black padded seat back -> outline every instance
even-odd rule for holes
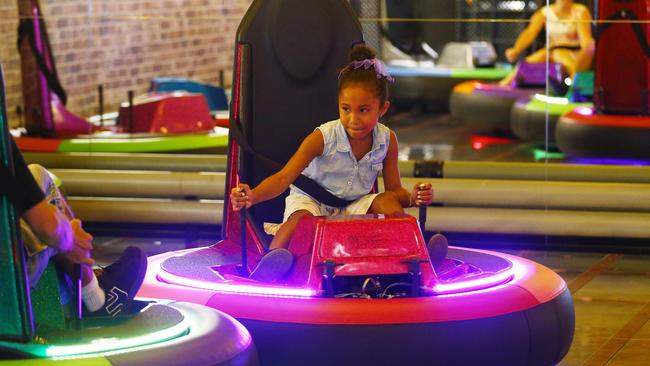
[[[238,29],[233,94],[238,100],[233,100],[234,116],[238,115],[244,135],[256,152],[282,164],[286,163],[299,146],[302,140],[318,126],[324,122],[338,118],[338,95],[337,86],[338,70],[347,63],[347,52],[355,44],[363,42],[361,27],[348,2],[343,0],[256,0],[251,5]],[[241,153],[239,164],[239,175],[242,182],[255,186],[276,171],[248,153]],[[258,225],[264,222],[281,222],[283,213],[285,192],[281,197],[255,206],[251,210]]]

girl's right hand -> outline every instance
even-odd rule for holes
[[[253,204],[253,194],[251,188],[246,184],[239,184],[236,188],[231,189],[230,199],[233,209],[236,212],[240,211],[243,208],[250,208]]]

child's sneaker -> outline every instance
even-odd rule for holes
[[[290,270],[293,263],[293,255],[286,249],[282,248],[278,248],[270,251],[263,256],[249,277],[255,280],[265,282],[272,282],[281,279]]]
[[[434,234],[429,240],[427,244],[427,248],[431,262],[434,268],[442,263],[446,257],[448,249],[448,242],[445,236],[441,234]]]
[[[87,315],[93,316],[105,316],[114,317],[118,315],[130,314],[141,310],[144,306],[137,301],[133,299],[141,286],[147,269],[147,258],[145,253],[140,249],[136,247],[128,247],[122,254],[119,259],[110,265],[104,268],[98,278],[99,285],[105,292],[105,304],[98,310]]]

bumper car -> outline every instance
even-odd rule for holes
[[[266,250],[268,238],[262,230],[262,223],[281,221],[284,200],[279,198],[252,207],[244,213],[234,213],[228,201],[224,206],[223,240],[207,247],[166,253],[149,258],[149,269],[139,295],[154,298],[171,298],[210,306],[234,316],[250,330],[263,364],[428,364],[464,365],[469,364],[549,365],[557,363],[568,351],[574,331],[573,301],[564,281],[547,267],[513,256],[490,251],[452,248],[439,266],[432,266],[418,222],[414,217],[344,216],[306,218],[300,222],[288,246],[296,259],[285,278],[271,284],[253,280],[246,276]],[[348,47],[363,40],[360,26],[347,1],[256,0],[251,5],[239,27],[237,34],[227,182],[229,188],[241,181],[255,186],[288,159],[304,137],[323,121],[337,118],[337,69],[345,63]],[[328,192],[300,178],[294,184],[323,202],[329,202]],[[309,27],[311,40],[298,40],[297,34]]]
[[[536,64],[521,62],[517,68],[516,73],[510,85],[503,85],[473,81],[467,81],[456,86],[452,92],[449,104],[451,116],[466,123],[472,124],[483,130],[510,130],[511,126],[510,117],[512,107],[516,100],[523,98],[528,98],[536,94],[546,94],[545,89],[548,80],[549,85],[552,95],[563,95],[566,91],[566,74],[563,68],[558,64],[551,63],[547,71],[546,64]]]
[[[22,19],[19,28],[19,45],[23,78],[25,113],[25,131],[14,131],[16,142],[22,151],[41,152],[196,152],[202,151],[225,152],[227,141],[227,129],[218,126],[220,117],[214,118],[203,95],[195,93],[154,93],[135,98],[129,95],[129,102],[122,105],[119,114],[103,114],[103,88],[99,89],[99,115],[87,120],[71,112],[65,107],[67,96],[58,78],[54,60],[41,10],[37,0],[19,2],[19,11]]]
[[[592,71],[576,72],[568,92],[565,96],[561,97],[548,96],[544,94],[535,94],[530,97],[524,97],[516,100],[511,110],[510,122],[513,133],[520,139],[526,141],[544,141],[548,135],[549,141],[554,141],[555,129],[558,120],[560,116],[577,108],[582,108],[594,106],[591,101],[593,96],[593,84],[594,76]]]
[[[497,81],[511,73],[511,68],[494,67],[496,56],[493,46],[486,42],[452,42],[445,45],[438,59],[416,60],[406,55],[388,58],[389,71],[396,81],[390,87],[391,98],[398,102],[408,101],[413,102],[417,101],[438,104],[447,105],[452,90],[456,85],[471,80],[479,80],[483,82]],[[394,49],[393,45],[388,45],[387,49]],[[400,52],[394,51],[389,54],[397,54]]]
[[[612,1],[600,1],[597,15],[602,20],[615,20],[615,23],[599,25],[595,59],[594,107],[580,107],[559,117],[555,133],[556,144],[561,151],[574,158],[598,159],[600,161],[613,159],[615,163],[649,164],[650,158],[650,118],[648,90],[650,79],[648,72],[648,59],[650,55],[648,47],[648,31],[637,24],[640,19],[644,20],[650,17],[648,1],[638,1],[623,3]]]
[[[228,127],[229,103],[225,88],[182,78],[162,77],[154,77],[151,82],[149,92],[165,92],[169,93],[181,91],[200,94],[204,96],[216,125],[222,127]],[[220,73],[222,79],[224,73]]]
[[[388,21],[362,25],[371,34],[378,34],[382,58],[389,68],[391,75],[398,81],[389,85],[392,102],[398,108],[409,108],[416,104],[421,104],[447,108],[451,90],[456,84],[468,80],[476,79],[484,81],[494,81],[505,77],[511,70],[496,65],[496,51],[490,42],[449,42],[439,49],[437,45],[433,47],[424,40],[428,38],[425,30],[426,26],[411,22]],[[398,19],[428,18],[438,16],[442,13],[453,16],[454,11],[443,5],[434,2],[392,1],[379,1],[379,7],[362,6],[359,1],[350,1],[354,8],[359,10],[359,14],[364,17]],[[449,27],[443,27],[449,31],[454,31]]]
[[[51,262],[45,269],[34,289],[30,288],[27,277],[25,248],[20,238],[20,231],[13,204],[14,198],[12,189],[15,185],[5,107],[4,84],[0,75],[0,174],[3,184],[0,189],[0,303],[2,310],[0,317],[0,365],[44,365],[70,363],[80,364],[133,366],[140,365],[258,365],[258,358],[250,333],[232,317],[209,307],[182,301],[138,301],[138,306],[131,306],[127,314],[124,303],[116,301],[124,292],[114,287],[106,296],[111,316],[82,316],[80,286],[68,286]],[[71,289],[75,296],[65,291],[70,301],[62,301],[59,288]]]

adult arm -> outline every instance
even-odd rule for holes
[[[593,47],[593,39],[591,27],[592,18],[589,10],[587,7],[580,4],[574,4],[576,5],[580,5],[578,9],[578,21],[577,28],[581,50],[587,50],[591,47]]]
[[[244,206],[249,207],[253,205],[276,197],[286,190],[295,180],[309,164],[312,160],[323,153],[324,147],[324,139],[321,131],[317,129],[305,138],[297,150],[281,170],[262,181],[258,186],[251,190],[249,186],[245,184],[241,184],[231,192],[231,200],[234,210],[238,211]]]
[[[67,216],[45,200],[45,195],[29,170],[21,153],[12,138],[11,143],[13,164],[15,173],[15,178],[20,187],[18,202],[15,207],[18,214],[22,217],[39,240],[65,254],[75,263],[91,264],[95,262],[90,258],[89,252],[92,248],[92,237],[88,240],[89,235],[82,230],[80,221]]]
[[[511,62],[515,62],[520,53],[524,51],[527,47],[531,45],[545,24],[545,16],[540,9],[533,14],[527,27],[519,35],[512,48],[508,48],[505,53],[507,59]]]
[[[59,211],[55,207],[44,200],[42,200],[34,206],[23,213],[22,217],[27,223],[36,236],[45,244],[65,253],[71,251],[74,244],[74,237],[70,221]]]

